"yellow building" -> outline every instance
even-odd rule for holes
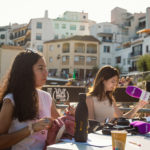
[[[73,75],[74,71],[76,72],[76,76],[81,79],[82,79],[90,75],[91,73],[92,68],[95,66],[99,66],[100,59],[99,61],[100,55],[100,43],[97,39],[92,36],[73,36],[73,37],[62,39],[48,41],[44,43],[44,49],[43,53],[46,59],[47,64],[49,73],[52,76],[62,76],[60,77],[67,75],[66,77],[69,75]]]
[[[22,50],[23,52],[23,48],[22,47],[14,46],[10,46],[2,45],[4,46],[0,47],[0,81],[2,78],[8,71],[11,66],[12,63],[17,54],[21,52]]]

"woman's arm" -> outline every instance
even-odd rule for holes
[[[59,117],[60,117],[60,115],[57,110],[56,107],[55,102],[54,104],[54,100],[52,100],[51,113],[52,118],[55,119]]]
[[[144,107],[147,103],[146,101],[142,100],[140,100],[136,106],[135,104],[135,107],[131,110],[125,114],[123,116],[127,118],[133,118],[138,111],[140,109]]]
[[[88,109],[88,118],[91,119],[95,119],[94,114],[94,106],[93,101],[91,96],[87,96],[86,101],[86,102]]]
[[[3,105],[1,109],[0,116],[0,149],[8,148],[9,147],[19,142],[31,134],[32,130],[34,132],[42,131],[41,130],[49,128],[52,124],[52,120],[49,118],[44,118],[39,120],[31,125],[17,131],[12,133],[8,134],[8,131],[10,127],[10,125],[12,121],[12,115],[14,110],[14,106],[13,105],[9,99],[6,99],[3,103]]]
[[[124,114],[122,113],[120,109],[116,106],[116,102],[113,103],[115,112],[115,115],[113,116],[118,117],[122,117],[122,116],[126,118],[133,118],[138,111],[140,109],[144,107],[147,103],[146,101],[142,100],[140,100],[136,106],[128,112]]]
[[[0,149],[3,149],[11,147],[11,146],[16,144],[25,138],[30,135],[30,131],[27,126],[26,128],[24,128],[16,132],[8,134],[7,133],[5,134],[1,134],[0,137]]]

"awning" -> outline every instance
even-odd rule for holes
[[[143,30],[139,30],[137,33],[137,34],[144,33],[150,33],[150,29],[141,29]]]

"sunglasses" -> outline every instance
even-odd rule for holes
[[[26,48],[26,52],[31,52],[36,53],[39,52],[35,49],[30,48]]]

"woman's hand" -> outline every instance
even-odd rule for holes
[[[148,102],[144,100],[139,100],[138,104],[137,105],[138,110],[139,109],[143,108],[147,103],[148,105]]]
[[[65,110],[65,113],[69,115],[75,116],[75,108],[69,105]]]
[[[37,131],[45,130],[46,128],[46,130],[52,126],[53,120],[50,118],[43,118],[39,120],[32,124],[32,129],[33,127],[34,132],[39,132]]]

